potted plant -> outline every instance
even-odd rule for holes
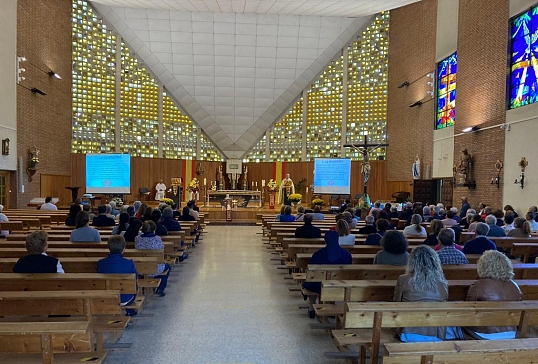
[[[325,205],[325,203],[323,199],[319,198],[314,198],[312,201],[312,205],[315,206],[319,206],[321,207]]]
[[[293,193],[295,194],[290,194],[288,197],[288,199],[292,204],[294,206],[299,203],[300,203],[301,199],[302,199],[302,195],[297,193]]]
[[[361,219],[364,220],[364,219],[368,214],[371,207],[371,202],[369,196],[365,193],[359,200],[356,209],[360,209],[361,213]]]

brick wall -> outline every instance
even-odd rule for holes
[[[28,59],[24,64],[26,78],[17,89],[17,113],[18,143],[17,154],[23,157],[25,168],[28,162],[28,149],[35,145],[40,151],[38,170],[31,183],[24,173],[25,194],[17,192],[17,176],[13,175],[11,207],[25,207],[29,200],[40,195],[40,173],[70,175],[71,124],[71,0],[18,0],[17,39],[17,54]],[[46,73],[52,69],[61,76],[61,80],[51,77]],[[45,92],[46,96],[36,94],[28,90],[35,87]]]
[[[456,134],[460,133],[463,128],[477,125],[484,128],[505,122],[506,79],[508,36],[509,4],[504,0],[466,0],[460,1],[458,29],[458,61],[456,115]],[[491,178],[497,175],[494,166],[497,159],[502,161],[504,157],[504,131],[497,127],[456,137],[454,155],[457,162],[464,147],[474,156],[473,177],[477,183],[476,191],[458,187],[454,188],[454,202],[459,201],[461,196],[467,195],[470,203],[474,208],[480,201],[501,209],[503,185],[498,190],[496,185],[491,185]],[[501,183],[504,178],[501,172]]]
[[[426,75],[435,69],[437,4],[437,0],[425,0],[392,11],[390,16],[388,90],[387,128],[389,146],[387,152],[387,159],[389,164],[388,181],[407,180],[412,180],[412,166],[415,154],[420,156],[423,176],[427,165],[432,165],[433,151],[433,144],[432,131],[434,123],[434,112],[435,102],[429,101],[420,106],[409,108],[410,104],[426,97],[427,84],[429,80]],[[397,88],[405,81],[410,81],[410,86],[402,88]]]

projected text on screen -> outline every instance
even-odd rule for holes
[[[351,159],[315,159],[314,164],[314,190],[316,194],[350,194]]]
[[[86,193],[119,194],[130,194],[130,154],[86,154]]]

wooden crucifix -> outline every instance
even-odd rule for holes
[[[360,152],[363,156],[363,161],[361,165],[361,173],[363,174],[364,186],[364,193],[366,196],[367,192],[368,182],[371,168],[370,163],[370,158],[369,153],[374,150],[380,147],[386,147],[389,145],[385,143],[375,144],[368,144],[368,135],[366,132],[364,135],[364,142],[361,144],[345,144],[344,147],[347,148],[352,148]]]

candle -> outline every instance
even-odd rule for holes
[[[254,182],[252,182],[252,187],[254,187]]]
[[[262,179],[261,184],[262,187],[265,187],[265,181],[266,180]]]
[[[205,177],[204,180],[204,186],[205,186],[207,181]]]
[[[256,186],[257,187],[258,187],[257,180],[255,184]]]
[[[306,194],[308,194],[309,189],[310,188],[306,187]]]

